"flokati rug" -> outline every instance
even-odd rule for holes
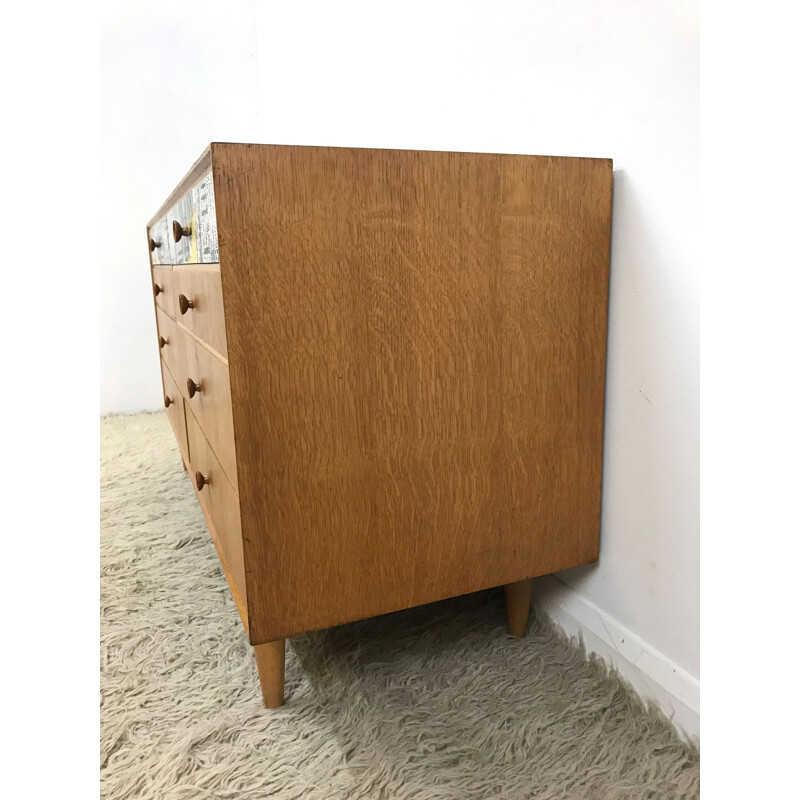
[[[103,798],[170,800],[293,798],[308,800],[513,800],[524,798],[543,800],[661,800],[699,797],[699,757],[655,710],[646,710],[621,680],[546,623],[533,617],[526,640],[508,637],[502,591],[493,590],[290,639],[287,644],[286,705],[275,712],[263,709],[254,659],[164,413],[106,417],[101,420],[101,786]]]

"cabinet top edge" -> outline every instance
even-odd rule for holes
[[[211,169],[211,161],[212,145],[209,145],[195,162],[163,203],[158,210],[148,222],[146,227],[150,228],[155,223],[202,177]]]
[[[503,156],[563,160],[580,160],[613,163],[613,159],[604,157],[570,156],[527,153],[514,153],[490,151],[472,151],[433,149],[364,147],[348,146],[279,144],[271,143],[215,142],[210,144],[207,150],[212,151],[217,148],[264,148],[301,149],[312,150],[376,152],[395,153],[448,153],[460,155],[493,156]]]
[[[515,157],[563,161],[569,160],[595,162],[605,165],[608,169],[613,170],[613,158],[577,156],[560,156],[541,154],[519,153],[503,153],[482,151],[431,150],[404,148],[381,148],[314,145],[298,145],[232,142],[211,142],[147,224],[149,228],[156,222],[206,173],[211,169],[214,150],[220,149],[240,149],[262,148],[299,149],[323,151],[348,151],[394,153],[434,153],[476,156]]]

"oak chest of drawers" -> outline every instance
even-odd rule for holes
[[[147,226],[165,407],[256,658],[265,702],[270,708],[283,702],[284,638],[493,586],[506,585],[511,633],[524,635],[530,599],[530,578],[598,559],[612,170],[611,160],[603,159],[213,143]]]

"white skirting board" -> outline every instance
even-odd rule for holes
[[[612,617],[554,576],[544,576],[533,581],[533,604],[539,613],[550,619],[570,637],[582,638],[587,652],[594,652],[617,670],[645,702],[653,700],[672,721],[684,739],[698,741],[700,736],[700,681],[655,649]]]

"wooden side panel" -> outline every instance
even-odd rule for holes
[[[252,642],[257,643],[518,580],[596,560],[598,545],[612,166],[610,160],[453,153],[212,144],[212,155]]]

